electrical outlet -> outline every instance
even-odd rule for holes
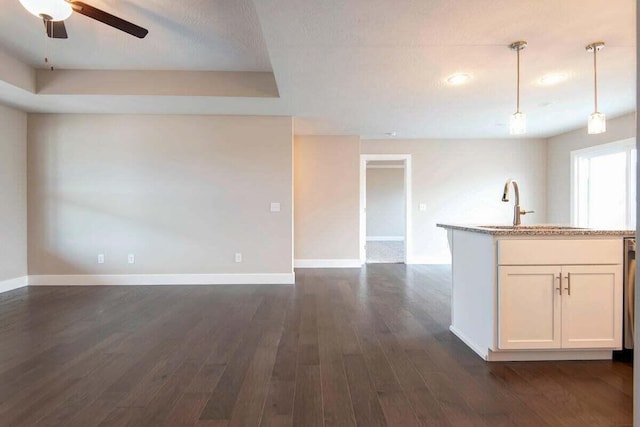
[[[235,253],[235,262],[238,263],[242,262],[242,254],[240,253]]]
[[[270,212],[280,212],[281,210],[281,204],[277,202],[272,202],[270,205]]]
[[[104,254],[98,254],[97,259],[98,264],[104,264],[105,260],[104,258]]]
[[[130,264],[134,264],[135,262],[135,258],[134,254],[129,254],[128,257],[128,263]]]
[[[419,211],[424,212],[427,210],[427,207],[425,203],[420,203],[419,206]]]

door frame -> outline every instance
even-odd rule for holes
[[[404,234],[405,264],[412,264],[412,258],[412,184],[411,154],[360,154],[360,231],[359,235],[360,261],[361,265],[366,263],[366,194],[366,181],[367,163],[371,161],[402,161],[404,168],[404,190],[405,212],[405,227]]]

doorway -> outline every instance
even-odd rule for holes
[[[410,200],[411,190],[411,156],[404,154],[371,154],[361,155],[360,176],[360,213],[360,263],[409,263],[411,243],[411,205]]]

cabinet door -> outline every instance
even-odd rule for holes
[[[620,348],[622,335],[622,265],[608,265],[606,266],[562,266],[562,285],[563,289],[562,306],[562,348]]]
[[[561,300],[559,284],[560,266],[499,266],[498,296],[498,332],[500,349],[537,349],[560,348],[561,342]]]

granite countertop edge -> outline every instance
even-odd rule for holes
[[[522,228],[516,227],[505,229],[495,229],[469,224],[452,224],[436,223],[437,227],[449,229],[473,232],[498,236],[510,236],[514,235],[533,236],[559,236],[563,235],[572,236],[599,236],[597,235],[614,236],[631,237],[635,236],[636,230],[614,230],[592,229],[582,228],[566,229],[546,229]],[[543,226],[558,226],[553,224],[544,224]]]

